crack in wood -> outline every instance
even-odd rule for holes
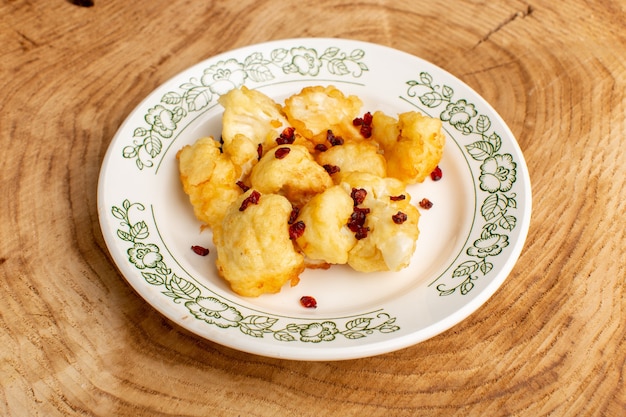
[[[516,12],[512,14],[506,19],[495,27],[495,28],[491,30],[480,39],[472,48],[473,49],[490,39],[489,38],[493,35],[499,31],[512,22],[519,18],[525,18],[530,15],[534,12],[534,9],[529,3],[526,8],[526,9]]]

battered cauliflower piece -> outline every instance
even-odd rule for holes
[[[211,137],[201,138],[192,145],[186,145],[176,154],[179,162],[179,175],[185,192],[188,196],[193,207],[195,216],[209,227],[214,228],[220,225],[228,207],[243,191],[235,184],[239,179],[241,171],[228,157],[220,152],[219,143]]]
[[[289,236],[288,222],[293,207],[285,197],[273,194],[261,194],[257,202],[249,204],[242,210],[245,205],[244,201],[257,191],[251,189],[239,197],[229,208],[220,227],[215,230],[213,239],[217,252],[216,265],[219,273],[230,285],[233,291],[242,296],[256,297],[262,294],[279,292],[282,286],[289,281],[297,283],[300,275],[305,268],[303,255],[297,252]]]
[[[369,229],[366,237],[358,241],[348,254],[348,263],[353,269],[363,272],[388,271],[398,271],[408,266],[416,247],[416,242],[419,235],[418,223],[420,214],[416,207],[410,204],[410,196],[402,182],[393,178],[382,178],[366,173],[353,173],[345,175],[341,185],[346,192],[353,189],[363,189],[367,191],[367,195],[359,207],[366,208],[370,210],[366,216],[364,226]]]
[[[327,131],[331,130],[335,136],[340,136],[345,138],[358,137],[361,133],[353,126],[353,121],[359,114],[363,102],[357,97],[352,95],[347,97],[339,90],[333,86],[315,86],[305,88],[299,93],[292,96],[285,100],[284,111],[290,124],[306,138],[316,144],[323,144],[326,140]]]
[[[333,175],[336,184],[344,174],[351,172],[367,172],[380,177],[386,177],[386,161],[383,155],[380,153],[377,145],[371,141],[360,140],[347,142],[340,146],[333,146],[324,152],[320,152],[316,157],[318,164],[322,166],[328,165],[340,168],[338,175]]]
[[[445,137],[441,132],[441,120],[422,115],[417,112],[408,112],[400,114],[397,122],[392,118],[381,112],[375,112],[373,116],[372,128],[372,138],[382,146],[387,163],[387,175],[399,179],[407,184],[413,184],[421,182],[435,169],[441,159],[445,142]]]
[[[253,168],[249,178],[252,187],[263,193],[274,193],[283,195],[296,205],[301,206],[314,195],[319,193],[333,185],[332,179],[326,170],[316,162],[306,147],[299,145],[281,145],[266,153]]]
[[[301,209],[298,220],[303,221],[306,227],[303,234],[295,241],[313,265],[318,261],[330,264],[345,264],[348,260],[348,254],[357,242],[353,232],[348,229],[347,224],[353,209],[354,203],[349,193],[339,186],[334,186],[315,196]]]
[[[223,149],[237,165],[241,166],[246,174],[256,162],[258,157],[257,151],[260,144],[265,151],[277,146],[275,140],[289,125],[280,105],[258,90],[251,90],[243,86],[239,89],[234,89],[219,98],[218,102],[225,108],[222,119],[222,131]]]

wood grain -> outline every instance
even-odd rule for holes
[[[95,7],[82,8],[65,1],[4,0],[0,2],[0,192],[0,415],[15,416],[363,416],[465,415],[522,416],[626,416],[626,217],[626,4],[607,0],[451,2],[374,1],[344,2],[330,0],[205,2],[179,0],[127,1],[95,1]],[[383,44],[420,56],[455,74],[485,97],[505,119],[518,139],[530,170],[534,202],[530,233],[521,258],[501,288],[482,308],[451,330],[411,348],[371,358],[337,362],[282,361],[241,353],[206,341],[169,322],[132,291],[112,263],[99,228],[95,198],[99,168],[112,136],[134,107],[158,85],[189,66],[220,52],[267,40],[307,36],[351,38]]]

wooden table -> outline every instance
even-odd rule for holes
[[[346,4],[338,1],[273,1],[95,0],[94,7],[79,7],[67,1],[4,0],[0,5],[0,159],[1,173],[0,228],[0,414],[10,416],[320,416],[509,415],[626,416],[626,220],[626,3],[622,1],[505,1],[475,2],[375,0]],[[515,134],[526,158],[533,187],[533,216],[527,243],[509,278],[483,307],[447,332],[410,348],[370,358],[332,362],[306,362],[271,359],[234,351],[198,337],[164,318],[130,288],[110,258],[99,227],[95,194],[100,166],[112,137],[133,108],[152,90],[178,72],[206,58],[233,48],[275,39],[294,37],[340,37],[380,43],[422,57],[458,76],[494,105]]]

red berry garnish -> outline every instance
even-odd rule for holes
[[[293,144],[295,140],[295,133],[294,135],[295,129],[292,127],[286,127],[280,135],[276,140],[277,145],[289,144]]]
[[[340,167],[339,167],[335,165],[328,164],[324,164],[323,167],[328,173],[330,175],[340,172]]]
[[[406,199],[406,195],[402,194],[401,195],[395,196],[390,196],[390,200],[393,201],[399,201],[404,200]]]
[[[250,187],[249,187],[242,182],[243,181],[237,181],[236,184],[238,186],[242,189],[243,193],[244,192],[248,191]]]
[[[209,249],[201,246],[196,245],[192,246],[191,247],[192,251],[198,255],[202,256],[206,256],[210,253]]]
[[[275,152],[274,156],[278,159],[282,159],[285,157],[289,154],[291,149],[286,147],[282,148],[278,148]]]
[[[333,146],[343,145],[344,141],[343,138],[336,136],[333,134],[332,130],[327,130],[327,139],[329,143]]]
[[[430,175],[432,180],[434,181],[438,181],[441,180],[442,176],[442,171],[440,167],[438,165],[431,173]]]
[[[359,189],[353,188],[351,192],[351,196],[354,202],[354,206],[356,206],[363,203],[363,202],[367,195],[367,191],[364,189]]]
[[[428,209],[432,208],[433,204],[429,199],[425,198],[424,198],[419,202],[419,206],[424,209]]]
[[[251,192],[251,193],[248,197],[243,200],[241,205],[239,209],[239,211],[244,211],[249,205],[253,204],[257,205],[261,196],[261,194],[257,191],[255,190]]]
[[[291,240],[295,240],[302,236],[306,228],[306,226],[304,222],[300,220],[294,223],[289,226],[289,236]]]
[[[392,215],[392,219],[394,223],[399,224],[405,223],[404,222],[408,219],[407,214],[399,211],[394,215]]]
[[[311,296],[304,296],[300,298],[300,303],[303,307],[308,308],[316,308],[317,306],[317,302],[315,298]]]

